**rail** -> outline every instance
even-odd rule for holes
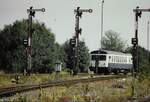
[[[58,86],[62,86],[80,83],[84,83],[97,81],[106,80],[115,79],[129,77],[126,75],[112,75],[114,76],[110,75],[112,76],[102,76],[98,77],[98,76],[96,77],[84,78],[69,80],[61,80],[53,81],[45,83],[40,84],[26,85],[19,85],[11,87],[0,88],[0,98],[5,97],[7,97],[15,95],[17,93],[25,92],[26,91],[35,90],[40,88],[44,88]]]

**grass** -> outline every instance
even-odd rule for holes
[[[59,74],[57,77],[56,74],[55,72],[51,74],[33,74],[30,76],[26,76],[20,75],[19,85],[20,84],[41,84],[39,83],[49,82],[55,80],[71,80],[69,79],[79,78],[83,76],[88,76],[90,75],[85,73],[81,73],[77,76],[73,77],[68,74],[69,73],[63,72],[59,73]],[[0,77],[0,88],[3,87],[15,85],[15,83],[12,83],[12,79],[15,79],[15,74],[1,74]]]
[[[6,85],[10,86],[14,85],[11,81],[12,78],[15,77],[12,73],[11,75],[9,74],[2,74],[4,75],[0,75],[0,88],[6,86]]]
[[[17,98],[13,101],[23,100],[22,99],[26,100],[27,99],[22,96],[28,97],[26,102],[37,102],[35,101],[42,102],[69,102],[73,101],[80,102],[114,102],[113,99],[116,102],[120,102],[119,100],[124,98],[125,101],[124,89],[120,88],[114,88],[113,85],[117,83],[119,84],[120,82],[117,80],[110,80],[108,81],[104,81],[92,83],[81,84],[77,84],[69,86],[69,85],[62,87],[55,87],[43,89],[41,89],[37,91],[28,92],[23,94],[21,94],[14,96]],[[33,98],[34,96],[34,100]]]
[[[83,84],[81,83],[73,85],[59,86],[43,89],[41,89],[34,91],[27,92],[20,94],[15,95],[15,97],[11,97],[10,99],[7,99],[14,102],[125,102],[132,97],[132,78],[127,78],[129,79],[123,80],[115,79],[102,81],[89,83],[85,83]],[[137,81],[136,81],[138,89],[138,97],[142,97],[146,96],[150,94],[149,90],[150,88],[150,79],[143,79],[145,80]],[[44,82],[48,80],[54,80],[55,78],[55,73],[51,74],[53,75],[41,76],[43,75],[37,75],[29,77],[31,78],[30,81],[35,81],[39,80],[39,82]],[[66,78],[67,78],[66,74],[62,74],[61,77],[65,79]]]

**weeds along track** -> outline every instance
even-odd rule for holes
[[[7,97],[15,95],[17,93],[19,93],[32,90],[43,88],[58,86],[62,86],[74,84],[81,83],[91,82],[105,80],[116,79],[121,78],[125,78],[130,76],[124,75],[112,75],[110,76],[99,76],[93,77],[87,78],[89,77],[84,78],[69,80],[58,80],[52,81],[45,83],[40,84],[26,85],[18,85],[10,87],[0,88],[0,98],[5,97]]]

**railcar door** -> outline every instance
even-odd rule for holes
[[[99,56],[100,64],[99,66],[102,67],[106,67],[106,55],[101,55]]]

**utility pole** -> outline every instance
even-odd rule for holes
[[[149,61],[149,20],[147,23],[147,52],[148,54],[147,53],[148,59],[148,63]]]
[[[76,42],[75,55],[75,64],[73,66],[73,75],[76,75],[78,73],[79,63],[79,33],[80,35],[82,30],[83,29],[79,28],[79,20],[82,16],[83,11],[84,12],[87,12],[92,13],[92,9],[80,9],[80,7],[76,7],[78,8],[74,10],[74,11],[76,15],[75,16],[76,21],[75,26],[75,34]]]
[[[32,25],[32,17],[35,17],[35,12],[40,12],[38,11],[43,12],[45,12],[45,9],[44,8],[40,9],[33,9],[33,7],[30,7],[30,9],[27,9],[27,13],[29,13],[28,18],[28,40],[26,41],[28,41],[27,45],[28,43],[27,48],[27,72],[30,76],[32,66],[31,62],[32,64],[32,34],[34,31]]]
[[[102,4],[101,8],[102,6],[101,11],[101,39],[100,44],[101,46],[100,46],[102,50],[102,44],[103,30],[103,8],[104,0],[102,0]]]

